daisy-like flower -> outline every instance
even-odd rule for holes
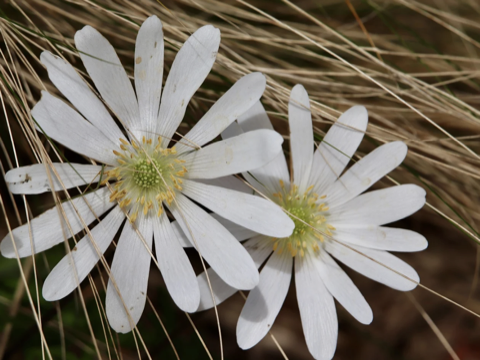
[[[294,267],[296,291],[306,343],[315,359],[332,359],[336,348],[338,327],[334,298],[361,323],[368,324],[373,320],[372,310],[358,289],[332,257],[371,279],[401,291],[409,291],[416,287],[419,277],[413,268],[387,251],[407,252],[424,250],[427,245],[426,239],[416,232],[382,226],[406,217],[420,209],[425,203],[425,190],[415,185],[404,185],[363,193],[376,182],[398,166],[407,155],[407,145],[398,141],[381,146],[344,171],[362,139],[368,122],[368,114],[363,106],[355,106],[344,113],[330,129],[315,152],[308,94],[300,84],[292,89],[289,105],[290,142],[292,173],[290,177],[284,155],[280,154],[266,166],[243,175],[250,184],[291,214],[296,227],[290,237],[270,237],[231,227],[239,240],[250,239],[244,244],[258,267],[265,263],[260,275],[259,285],[250,292],[237,324],[237,338],[240,348],[247,349],[257,344],[270,330],[288,292]],[[261,104],[257,104],[237,120],[246,133],[260,129],[273,129]],[[227,285],[215,274],[214,269],[208,269],[217,305],[237,291]],[[204,273],[199,277],[202,295],[199,311],[213,307]],[[242,130],[234,122],[224,133],[227,137]]]
[[[295,225],[278,207],[263,199],[217,185],[229,183],[226,176],[260,167],[281,152],[282,137],[273,131],[259,130],[205,146],[260,98],[265,88],[265,78],[260,72],[244,76],[223,95],[181,141],[170,147],[171,139],[182,120],[188,103],[208,74],[215,60],[220,40],[220,31],[210,25],[200,28],[186,41],[176,56],[161,96],[164,49],[162,23],[153,15],[142,24],[137,37],[135,52],[135,91],[111,44],[97,31],[88,25],[75,34],[75,43],[85,67],[102,98],[124,127],[127,135],[119,128],[102,102],[90,89],[70,64],[48,52],[42,54],[41,59],[52,82],[77,110],[46,92],[32,110],[32,115],[42,133],[68,148],[105,165],[91,165],[54,163],[51,167],[41,164],[14,169],[7,173],[6,180],[12,193],[34,194],[71,188],[96,183],[106,185],[49,210],[25,225],[15,229],[1,243],[1,253],[7,257],[24,257],[44,251],[85,229],[96,220],[100,220],[52,270],[43,285],[43,297],[50,301],[61,299],[76,289],[96,264],[124,223],[111,266],[106,298],[106,312],[111,326],[118,332],[129,332],[139,320],[145,305],[153,238],[155,242],[156,259],[172,298],[183,311],[194,312],[199,305],[200,293],[195,274],[178,238],[185,235],[227,284],[237,288],[252,289],[259,281],[258,269],[245,249],[222,224],[228,219],[245,227],[272,236],[289,236]],[[165,206],[177,220],[183,234],[172,226],[165,212]],[[200,203],[222,217],[213,217],[194,202]]]

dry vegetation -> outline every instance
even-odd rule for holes
[[[370,119],[367,135],[357,154],[358,159],[380,144],[395,140],[405,141],[410,148],[405,164],[376,186],[390,186],[394,183],[417,183],[427,189],[427,206],[399,225],[425,234],[431,246],[422,253],[401,256],[418,270],[423,285],[480,314],[480,305],[477,281],[479,262],[477,224],[480,220],[480,170],[480,94],[480,22],[480,4],[474,0],[417,1],[411,0],[246,1],[184,0],[177,1],[127,0],[5,0],[0,6],[0,42],[1,163],[3,172],[20,165],[63,160],[87,162],[62,147],[54,148],[36,132],[28,111],[39,99],[41,89],[57,93],[39,61],[41,50],[48,50],[65,58],[86,75],[73,44],[74,33],[87,24],[97,28],[112,42],[129,74],[133,73],[134,43],[139,24],[154,13],[163,21],[166,40],[165,64],[167,72],[179,47],[191,33],[204,24],[214,24],[222,33],[221,48],[212,72],[189,106],[183,130],[187,130],[233,82],[248,72],[260,71],[267,75],[268,85],[263,100],[278,131],[287,135],[286,115],[289,93],[292,86],[302,82],[311,97],[317,141],[342,111],[355,104],[363,104],[368,108]],[[110,332],[103,313],[105,271],[100,267],[82,287],[82,297],[78,292],[56,304],[44,302],[38,292],[48,272],[66,250],[59,247],[35,258],[22,260],[22,274],[17,261],[0,258],[0,357],[6,359],[73,358],[175,359],[175,354],[159,321],[161,317],[180,357],[188,359],[221,358],[215,314],[211,312],[191,315],[191,321],[173,305],[162,285],[160,274],[152,269],[149,293],[153,308],[148,305],[135,335],[118,336]],[[369,327],[360,325],[339,307],[340,332],[336,359],[480,359],[480,319],[421,287],[407,296],[349,272],[373,308],[375,319]],[[219,307],[225,359],[282,359],[281,347],[289,359],[310,359],[302,334],[294,292],[291,291],[272,331],[279,345],[268,336],[255,348],[247,352],[237,349],[234,326],[244,300],[239,294]],[[1,186],[2,221],[0,231],[2,238],[13,228],[55,204],[51,194],[14,199],[2,181]],[[41,345],[41,334],[45,335],[45,346]],[[207,350],[201,345],[200,336],[204,339]]]

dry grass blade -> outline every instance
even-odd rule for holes
[[[470,297],[469,306],[474,313],[480,313],[477,284],[480,257],[476,255],[480,237],[475,225],[480,221],[479,142],[480,127],[479,6],[475,1],[428,1],[332,0],[324,3],[305,1],[294,2],[191,0],[166,1],[88,0],[12,0],[0,8],[0,90],[5,115],[1,122],[1,163],[4,169],[41,162],[50,168],[52,162],[66,161],[87,162],[64,148],[51,143],[36,131],[28,110],[39,100],[41,89],[59,95],[39,61],[40,51],[48,50],[65,58],[89,81],[74,46],[73,35],[86,24],[97,28],[112,42],[129,74],[133,74],[133,56],[136,32],[145,17],[156,14],[164,23],[166,72],[180,46],[192,32],[210,22],[222,31],[222,44],[213,70],[190,104],[179,135],[184,135],[217,98],[244,74],[259,70],[267,75],[268,85],[263,100],[278,131],[287,136],[286,116],[290,89],[297,83],[304,84],[311,98],[316,140],[320,141],[331,123],[348,107],[361,103],[369,109],[370,123],[358,159],[380,144],[397,140],[406,141],[410,151],[403,166],[389,177],[397,183],[417,183],[427,189],[428,207],[400,225],[424,234],[432,244],[426,252],[402,257],[418,268],[423,283],[443,294],[449,301]],[[188,317],[172,307],[168,295],[162,292],[161,276],[152,268],[149,293],[153,312],[147,309],[134,335],[114,336],[108,326],[102,305],[112,251],[105,254],[86,286],[81,284],[80,297],[72,296],[59,303],[63,323],[54,323],[55,306],[42,301],[39,289],[47,274],[43,264],[36,264],[31,276],[23,275],[21,263],[1,259],[0,273],[6,280],[0,295],[10,300],[4,312],[19,306],[7,323],[0,321],[0,326],[9,336],[3,335],[5,356],[14,359],[19,353],[23,334],[38,333],[43,341],[27,343],[37,351],[29,358],[58,357],[63,346],[60,335],[64,335],[66,358],[81,353],[100,358],[134,359],[143,357],[188,358],[207,349],[209,356],[242,359],[248,357],[309,359],[302,335],[294,297],[291,293],[274,327],[277,344],[266,341],[246,353],[236,348],[235,325],[242,301],[232,299],[221,308],[223,348],[218,350],[217,320],[214,315],[195,314]],[[441,358],[446,350],[437,341],[419,346],[430,330],[415,311],[399,318],[403,297],[350,273],[379,317],[368,329],[358,327],[339,310],[340,332],[338,359],[400,358],[396,354],[402,351],[406,358]],[[423,301],[424,292],[416,292],[418,298],[451,345],[452,354],[480,352],[474,340],[480,335],[475,327],[458,315],[460,326],[455,333],[445,332],[449,325],[439,313],[456,314],[454,307],[437,300]],[[55,196],[27,197],[32,214],[18,212],[16,200],[2,182],[1,199],[5,217],[2,234],[72,195],[60,192]],[[65,249],[53,249],[45,254],[50,264],[56,263]],[[26,296],[16,299],[13,292],[24,285]],[[201,262],[195,259],[198,272],[203,268]],[[379,183],[379,187],[390,185],[388,179]],[[72,334],[84,334],[77,342]],[[163,330],[167,335],[159,341],[158,336]],[[161,322],[156,310],[162,308]],[[71,235],[66,228],[65,239]]]

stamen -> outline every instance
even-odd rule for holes
[[[133,223],[136,221],[138,215],[138,211],[133,212],[130,216],[130,222]]]
[[[186,161],[176,157],[177,152],[175,148],[165,149],[161,148],[162,138],[158,136],[156,146],[151,146],[154,140],[143,135],[140,144],[132,140],[130,144],[126,139],[119,139],[119,147],[122,151],[112,150],[119,165],[105,173],[105,178],[100,182],[104,184],[113,179],[117,180],[113,187],[114,189],[110,196],[110,201],[116,201],[123,208],[127,208],[130,212],[130,221],[134,222],[141,211],[146,217],[150,211],[155,208],[154,203],[158,205],[157,216],[161,216],[163,209],[162,202],[173,203],[177,191],[181,191],[183,182],[182,178],[188,171],[184,164]]]
[[[289,254],[293,257],[299,254],[303,257],[309,254],[313,254],[320,251],[325,240],[324,234],[329,237],[333,235],[332,231],[336,230],[335,227],[327,223],[326,213],[329,209],[327,202],[317,203],[319,199],[325,199],[326,195],[320,196],[312,191],[314,187],[313,185],[308,186],[304,192],[300,195],[298,185],[292,184],[290,189],[286,189],[284,181],[279,180],[281,191],[272,194],[273,198],[279,205],[283,207],[295,224],[295,229],[290,237],[277,239],[272,238],[273,244],[273,251],[279,254],[285,252]]]

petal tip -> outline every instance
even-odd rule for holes
[[[419,251],[422,251],[428,248],[428,244],[429,245],[427,240],[425,237],[424,240],[422,243],[422,248],[419,249]]]
[[[40,55],[40,60],[42,64],[46,66],[47,64],[47,62],[51,62],[58,58],[49,51],[45,50]]]
[[[291,98],[293,94],[298,95],[304,95],[308,96],[308,94],[305,88],[302,84],[297,84],[292,88],[291,93]]]
[[[186,312],[189,313],[194,313],[201,310],[200,307],[200,290],[198,286],[197,287],[198,291],[195,292],[194,296],[190,296],[189,298],[177,299],[173,299],[176,304],[181,310]]]
[[[188,313],[194,313],[200,310],[199,308],[200,304],[200,299],[198,299],[198,301],[188,303],[178,307],[180,308],[180,309]]]
[[[293,106],[294,105],[300,106],[306,108],[305,110],[309,110],[310,108],[310,102],[308,94],[306,90],[302,84],[297,84],[291,90],[289,102],[291,102]]]
[[[163,25],[160,19],[155,15],[151,15],[150,17],[146,18],[144,22],[142,23],[141,28],[148,26],[159,27],[160,29],[158,30],[162,30],[162,27]]]
[[[96,29],[89,25],[85,25],[82,29],[77,31],[74,36],[74,41],[77,48],[80,52],[80,48],[86,43],[90,41],[90,37],[93,35],[101,35]]]
[[[361,105],[355,105],[344,112],[340,117],[338,121],[343,120],[342,123],[352,124],[351,125],[358,130],[362,131],[366,130],[368,122],[368,112],[365,106]]]
[[[372,323],[373,319],[373,312],[370,307],[368,307],[369,311],[369,312],[365,314],[360,318],[358,320],[361,324],[365,325],[369,325]]]
[[[251,348],[260,342],[262,338],[259,339],[254,337],[257,333],[252,333],[252,331],[248,328],[249,324],[245,322],[240,318],[237,324],[236,332],[237,342],[238,346],[243,350],[247,350]]]
[[[56,301],[60,299],[58,296],[55,296],[55,291],[51,289],[50,283],[48,281],[48,276],[47,279],[44,284],[42,290],[42,297],[47,301],[51,302]]]
[[[254,266],[255,271],[251,271],[250,274],[245,274],[244,281],[243,279],[242,283],[231,287],[234,287],[240,290],[251,290],[255,288],[258,285],[259,281],[259,273],[254,264],[252,259],[253,268]]]
[[[11,240],[9,243],[9,240],[10,238],[8,234],[2,241],[0,244],[0,252],[3,257],[8,258],[15,258],[15,253],[12,245],[11,244]]]

